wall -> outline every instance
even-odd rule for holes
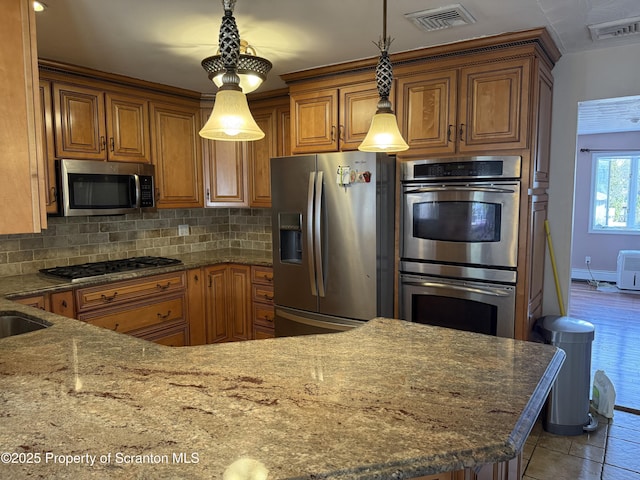
[[[47,230],[37,234],[0,235],[0,275],[5,276],[34,273],[43,268],[147,255],[162,256],[233,247],[271,251],[271,211],[267,209],[191,209],[159,210],[154,213],[100,217],[50,217]],[[186,236],[178,236],[178,227],[182,224],[190,225],[190,233]]]
[[[615,273],[617,269],[617,255],[620,250],[629,249],[635,250],[640,248],[640,235],[589,233],[589,223],[592,181],[593,154],[589,152],[580,152],[581,148],[598,149],[619,149],[640,150],[640,132],[625,132],[593,135],[582,135],[578,137],[577,150],[577,165],[575,179],[575,201],[571,261],[572,277],[590,279],[589,273],[585,265],[585,256],[591,256],[590,270],[596,280],[615,281]]]
[[[635,95],[640,94],[640,49],[637,45],[621,46],[564,55],[559,61],[553,71],[554,79],[554,94],[552,128],[549,200],[549,222],[558,271],[558,275],[564,303],[567,307],[568,289],[570,281],[574,183],[576,155],[577,117],[578,102],[597,99]],[[554,281],[548,254],[545,275],[543,313],[547,315],[559,313]]]

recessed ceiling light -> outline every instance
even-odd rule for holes
[[[33,1],[33,7],[35,12],[40,12],[44,11],[47,7],[46,4],[43,3],[39,1]]]

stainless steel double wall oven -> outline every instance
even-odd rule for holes
[[[520,156],[484,156],[408,161],[401,164],[402,205],[401,210],[400,311],[402,318],[415,322],[448,327],[506,337],[514,337],[515,292],[518,244],[521,162]]]

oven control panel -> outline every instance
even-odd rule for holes
[[[451,180],[488,179],[515,179],[521,176],[521,156],[483,156],[481,157],[472,157],[416,160],[403,162],[401,166],[402,181],[433,181],[445,179]]]

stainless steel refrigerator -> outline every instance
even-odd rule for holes
[[[336,332],[350,329],[377,316],[393,316],[393,304],[395,157],[380,153],[344,152],[271,158],[272,221],[275,317],[275,336],[284,336]]]

